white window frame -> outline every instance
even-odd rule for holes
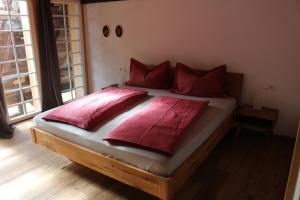
[[[33,32],[32,25],[32,21],[30,13],[30,0],[25,0],[27,3],[27,9],[28,15],[16,14],[18,15],[11,14],[10,10],[7,11],[7,15],[2,15],[8,17],[10,24],[10,30],[0,31],[2,32],[6,32],[10,33],[10,36],[13,44],[11,45],[1,46],[1,48],[13,48],[14,58],[13,60],[1,61],[0,64],[13,63],[16,65],[16,74],[3,77],[1,77],[2,81],[11,79],[16,78],[18,79],[18,89],[7,90],[3,91],[4,95],[11,92],[18,91],[20,92],[21,101],[17,103],[8,106],[5,101],[7,113],[8,113],[8,108],[15,106],[22,105],[23,115],[11,118],[7,115],[7,120],[9,124],[15,123],[32,117],[37,114],[41,112],[41,107],[40,105],[39,110],[32,112],[28,113],[26,109],[26,103],[31,102],[35,102],[33,101],[39,100],[41,105],[40,86],[38,79],[37,74],[36,54],[34,48]],[[29,30],[23,28],[16,31],[30,31],[30,36],[31,44],[16,45],[15,42],[14,32],[16,32],[12,26],[12,16],[24,16],[28,17],[29,23]],[[25,47],[28,46],[32,47],[31,52],[32,50],[32,58],[18,59],[16,48],[19,47]],[[35,68],[33,72],[21,73],[19,71],[19,62],[25,61],[30,60],[34,62]],[[28,75],[33,75],[33,73],[38,84],[23,87],[20,80],[20,77]],[[24,96],[22,90],[36,87],[38,92],[38,98],[33,98],[29,100],[24,101]],[[5,2],[7,5],[7,0]]]
[[[63,102],[66,103],[70,102],[76,99],[76,97],[74,98],[72,91],[74,91],[77,89],[82,88],[83,90],[83,95],[87,95],[87,80],[86,76],[85,57],[85,52],[83,28],[82,11],[82,5],[81,5],[79,0],[52,0],[51,3],[68,5],[66,4],[76,4],[78,8],[78,15],[67,15],[65,14],[65,10],[64,8],[63,15],[53,15],[53,17],[63,17],[64,21],[64,28],[55,28],[55,30],[59,30],[64,31],[64,35],[66,39],[66,41],[60,41],[56,43],[58,44],[62,43],[61,44],[65,43],[66,45],[67,59],[67,66],[65,66],[68,70],[68,76],[69,84],[70,88],[62,91],[61,92],[62,95],[65,92],[71,92],[72,98],[71,100]],[[70,17],[68,16],[74,17],[78,17],[78,23],[79,27],[77,28],[66,28],[66,17]],[[79,39],[77,40],[73,40],[69,39],[67,32],[69,30],[78,30],[79,32]],[[71,67],[75,66],[77,65],[81,65],[82,69],[82,73],[81,75],[71,76]],[[70,62],[70,58],[71,54],[77,54],[75,53],[79,53],[81,58],[81,63],[71,64]],[[83,83],[83,85],[79,87],[70,87],[72,86],[71,82],[73,78],[77,78],[75,77],[82,77]],[[79,42],[79,47],[80,51],[78,52],[72,52],[69,50],[69,46],[68,44],[72,42]]]

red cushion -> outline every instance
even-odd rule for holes
[[[211,97],[215,98],[224,97],[225,95],[224,87],[225,83],[226,65],[222,65],[215,68],[207,72],[203,75],[196,74],[196,71],[191,68],[180,63],[177,63],[176,67],[174,87],[173,91],[174,93],[187,95],[205,97]]]
[[[126,82],[126,85],[133,86],[158,89],[169,89],[171,86],[170,82],[171,83],[170,79],[171,75],[170,68],[170,62],[168,61],[161,64],[152,68],[153,69],[148,69],[148,67],[142,63],[132,58],[131,60],[130,71],[130,80]]]

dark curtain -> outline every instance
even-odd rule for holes
[[[0,138],[2,139],[11,138],[13,135],[13,131],[11,127],[7,124],[6,117],[7,117],[6,106],[4,100],[4,93],[1,78],[0,76]]]
[[[61,94],[60,74],[55,35],[51,11],[51,5],[50,0],[38,0],[37,3],[37,12],[38,20],[39,46],[41,73],[41,78],[42,100],[42,110],[45,111],[63,104]]]

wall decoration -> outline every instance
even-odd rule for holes
[[[115,34],[116,32],[117,37],[122,37],[123,33],[123,29],[122,29],[121,25],[117,25],[115,29]]]
[[[110,32],[109,28],[106,24],[103,28],[103,33],[104,37],[108,37]]]

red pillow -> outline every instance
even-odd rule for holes
[[[215,98],[224,97],[225,95],[224,87],[225,83],[226,65],[222,65],[215,68],[209,71],[202,75],[197,74],[196,71],[191,68],[180,63],[177,63],[176,67],[174,87],[173,92],[179,94],[203,97],[211,97]]]
[[[170,79],[171,75],[170,67],[170,63],[171,62],[167,61],[149,70],[147,66],[132,58],[131,57],[130,74],[130,80],[126,82],[126,85],[133,86],[158,89],[168,89],[171,87],[171,83]]]

